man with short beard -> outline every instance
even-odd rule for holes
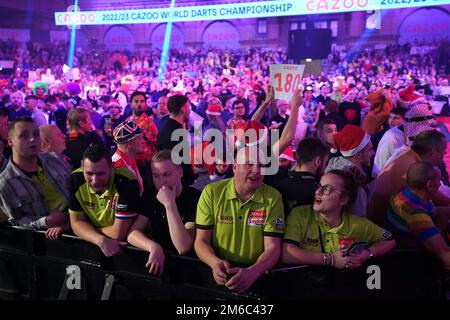
[[[132,121],[138,125],[143,131],[145,143],[144,151],[139,155],[137,156],[136,160],[139,165],[149,162],[153,155],[156,153],[155,144],[157,142],[158,134],[158,130],[152,118],[145,113],[147,109],[147,98],[145,92],[135,91],[131,96],[131,104],[133,112],[132,116],[130,116],[126,121]]]
[[[17,117],[31,117],[31,112],[27,111],[23,106],[24,99],[22,94],[19,92],[14,92],[11,96],[10,101],[11,99],[11,104],[9,108],[9,120],[10,122],[14,121]]]

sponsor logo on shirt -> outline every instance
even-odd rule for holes
[[[381,239],[383,241],[387,240],[391,238],[392,238],[392,233],[388,231],[383,229]]]
[[[84,201],[84,204],[86,208],[90,210],[94,210],[95,208],[95,203],[86,201]]]
[[[266,210],[250,210],[248,217],[248,226],[260,226],[264,225],[266,217]]]
[[[319,244],[319,240],[318,239],[314,239],[312,238],[306,237],[304,240],[305,245],[316,246]]]
[[[118,199],[118,195],[114,195],[110,200],[108,204],[108,209],[112,209],[116,207]]]
[[[117,203],[116,208],[117,211],[127,211],[128,207],[128,204],[125,204]]]
[[[218,223],[227,224],[233,224],[233,216],[231,216],[219,215],[218,218]]]
[[[356,239],[350,238],[339,238],[338,241],[338,249],[341,251],[346,251],[349,247],[355,240]]]
[[[284,223],[282,218],[277,218],[275,222],[276,229],[279,230],[283,230],[283,227]]]

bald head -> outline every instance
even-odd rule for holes
[[[437,183],[441,180],[441,176],[440,171],[437,166],[436,166],[431,163],[422,161],[423,162],[418,162],[411,165],[408,169],[407,174],[407,179],[406,177],[408,187],[415,190],[421,190],[426,188],[429,182]]]

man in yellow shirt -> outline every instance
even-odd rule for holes
[[[205,187],[198,204],[196,221],[197,231],[194,247],[199,258],[211,267],[214,278],[217,284],[226,286],[231,290],[239,292],[246,291],[266,271],[277,263],[280,255],[280,247],[284,224],[283,220],[284,214],[283,204],[280,193],[271,187],[263,184],[263,176],[261,172],[261,158],[257,148],[243,148],[238,153],[233,168],[234,174],[233,178],[211,184]],[[248,267],[231,267],[231,264],[245,265]]]

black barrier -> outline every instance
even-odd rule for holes
[[[145,265],[149,254],[129,245],[122,256],[109,258],[105,257],[100,249],[72,235],[63,235],[61,239],[56,241],[46,239],[44,232],[27,230],[8,226],[0,226],[0,299],[37,299],[41,300],[64,299],[74,300],[85,299],[124,300],[124,299],[155,300],[181,299],[186,300],[214,300],[237,299],[255,300],[272,299],[280,300],[303,299],[445,299],[445,270],[440,262],[424,250],[396,250],[382,258],[374,259],[367,264],[355,270],[340,271],[330,267],[300,266],[278,266],[268,272],[257,281],[248,293],[238,294],[214,283],[210,268],[193,256],[181,256],[166,251],[166,262],[164,275],[160,277],[149,275]],[[80,288],[72,287],[77,284],[72,275],[78,276],[66,270],[70,265],[79,270]],[[379,267],[380,277],[377,285],[374,271],[368,273],[369,266]]]

